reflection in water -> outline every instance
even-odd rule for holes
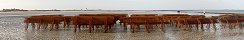
[[[82,40],[80,39],[89,40],[233,40],[231,39],[238,40],[244,40],[243,29],[236,28],[234,29],[223,28],[219,25],[221,24],[217,24],[218,28],[216,31],[212,28],[210,29],[205,29],[205,31],[198,30],[194,29],[190,31],[182,30],[178,28],[167,25],[166,30],[166,32],[163,32],[158,29],[152,30],[152,32],[150,33],[145,33],[143,29],[138,31],[134,33],[131,33],[128,28],[128,30],[123,30],[119,24],[116,24],[114,28],[111,30],[114,30],[110,33],[103,33],[102,29],[99,29],[95,31],[92,33],[88,33],[88,30],[86,29],[82,29],[81,31],[74,33],[72,29],[73,28],[67,29],[62,29],[51,31],[43,29],[39,30],[30,29],[27,31],[24,30],[24,26],[23,21],[24,17],[33,15],[37,15],[41,13],[32,13],[34,12],[28,13],[28,12],[24,14],[19,14],[19,13],[17,14],[22,16],[5,16],[1,15],[3,13],[0,13],[0,35],[0,39],[7,40],[7,39],[12,40],[50,40],[54,39],[59,40]],[[49,12],[44,12],[42,13],[49,14],[55,14],[55,13],[67,15],[76,15],[80,13],[93,13],[91,12],[64,12],[66,13],[60,12],[55,12],[47,13]],[[6,15],[16,15],[13,13],[9,14],[3,14]],[[119,12],[122,13],[134,13],[132,12]],[[159,12],[151,12],[154,13],[161,13]],[[138,13],[143,13],[141,12],[135,12]],[[106,13],[110,13],[108,12],[103,12]],[[169,12],[172,13],[176,13],[174,12]],[[211,14],[206,14],[209,15]],[[97,13],[99,13],[98,11]],[[26,15],[27,14],[29,15]]]

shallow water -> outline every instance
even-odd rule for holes
[[[92,11],[87,11],[83,12],[77,11],[69,11],[65,12],[0,12],[0,39],[3,40],[244,40],[244,29],[234,28],[235,29],[224,28],[219,25],[216,26],[218,26],[216,31],[212,29],[214,28],[209,29],[205,29],[205,31],[198,30],[194,29],[191,31],[184,30],[174,27],[167,25],[166,30],[166,32],[163,32],[156,28],[149,33],[146,32],[142,29],[133,33],[130,32],[130,30],[123,30],[119,24],[117,24],[111,29],[114,30],[110,33],[103,33],[102,29],[95,30],[94,32],[90,33],[88,33],[88,30],[84,29],[81,30],[81,31],[74,33],[72,29],[71,28],[67,29],[60,28],[62,29],[52,31],[41,29],[42,30],[37,30],[30,28],[26,31],[24,30],[24,26],[23,21],[25,17],[36,15],[44,15],[57,14],[61,14],[69,16],[69,15],[72,16],[77,15],[83,13],[126,13],[130,14],[135,13],[156,13],[160,14],[165,13],[175,13],[177,12],[167,11],[159,11],[149,12],[141,11],[123,12],[110,12]],[[206,14],[209,16],[215,16],[220,14]],[[203,15],[201,14],[191,14],[194,15]]]

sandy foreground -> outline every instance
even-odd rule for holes
[[[198,29],[193,29],[190,31],[182,30],[182,29],[167,25],[166,30],[166,32],[159,31],[161,30],[157,28],[154,28],[154,30],[150,30],[153,32],[149,33],[145,32],[142,28],[141,30],[134,32],[136,33],[131,33],[130,30],[123,30],[121,26],[119,24],[113,25],[116,26],[112,28],[112,32],[108,33],[103,33],[103,31],[102,29],[98,29],[91,33],[90,32],[89,34],[87,29],[82,29],[81,31],[74,33],[72,29],[73,28],[65,28],[65,29],[60,26],[61,28],[57,30],[51,31],[43,29],[39,30],[34,29],[30,28],[26,32],[24,29],[24,25],[23,21],[25,17],[36,15],[45,15],[54,14],[73,15],[77,15],[81,13],[100,13],[98,12],[8,12],[0,13],[0,39],[3,40],[244,40],[244,29],[236,28],[233,29],[225,28],[222,27],[218,24],[217,30],[214,30],[211,26],[210,29],[205,29],[205,31],[197,30]],[[117,12],[120,13],[134,13],[132,12]],[[206,14],[209,15],[217,15],[215,14]],[[176,13],[174,12],[168,12],[171,13]],[[139,13],[141,12],[137,12],[135,13]],[[106,13],[108,12],[103,12]],[[69,26],[72,27],[74,26]]]

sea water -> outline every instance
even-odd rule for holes
[[[135,33],[131,33],[131,32],[127,30],[123,30],[122,28],[113,28],[113,31],[115,32],[110,33],[106,33],[100,32],[97,29],[98,32],[88,33],[87,30],[83,30],[75,33],[72,29],[63,29],[51,31],[47,30],[32,30],[30,27],[26,32],[24,29],[25,24],[23,22],[24,18],[29,16],[42,15],[48,15],[59,14],[67,16],[74,16],[80,14],[96,14],[107,13],[122,14],[120,13],[129,14],[180,14],[176,12],[178,11],[27,11],[23,12],[0,12],[0,40],[77,40],[88,39],[92,40],[92,39],[96,40],[100,40],[104,39],[109,40],[109,39],[118,40],[132,40],[141,39],[148,40],[146,39],[157,40],[166,40],[170,39],[181,40],[203,40],[201,39],[210,40],[224,40],[222,39],[229,40],[243,40],[244,35],[242,34],[244,33],[243,29],[234,29],[230,30],[226,29],[222,29],[221,26],[217,25],[218,27],[217,31],[208,30],[204,31],[194,30],[190,31],[186,31],[171,27],[169,25],[165,27],[166,32],[162,32],[158,30],[152,31],[152,33],[147,33],[143,31],[139,31]],[[203,12],[201,11],[180,11],[182,12],[181,14],[200,15],[205,15],[202,13],[196,13],[199,12]],[[208,14],[207,12],[206,16],[216,16],[221,14]],[[205,11],[208,12],[230,12],[228,11]],[[241,13],[243,11],[230,11],[233,12],[239,12]],[[122,27],[120,26],[115,26],[118,27]]]

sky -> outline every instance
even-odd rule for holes
[[[0,0],[0,9],[11,8],[28,9],[61,9],[86,9],[84,8],[92,9],[96,9],[113,10],[216,10],[231,9],[240,10],[244,10],[244,0]]]

